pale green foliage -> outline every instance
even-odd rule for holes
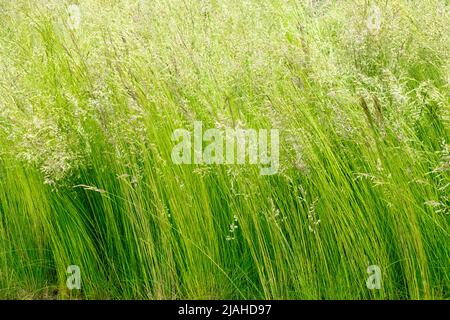
[[[449,298],[449,142],[450,16],[447,1],[427,0],[364,1],[200,0],[79,0],[81,22],[76,29],[67,24],[69,1],[0,1],[0,298],[159,298],[438,299]],[[280,172],[273,176],[260,176],[258,166],[174,165],[171,160],[171,133],[178,128],[192,128],[193,121],[203,121],[205,126],[223,128],[280,129]],[[65,286],[67,266],[74,264],[81,267],[82,292],[68,291]],[[367,266],[378,265],[383,272],[382,290],[367,290]],[[367,23],[375,5],[381,14],[379,25]]]

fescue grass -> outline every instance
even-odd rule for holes
[[[450,149],[449,145],[450,17],[448,1],[312,1],[80,0],[81,23],[77,29],[68,24],[68,1],[20,1],[0,2],[0,298],[41,299],[449,299],[449,225]],[[178,128],[191,129],[194,121],[203,121],[205,127],[279,129],[281,170],[274,176],[261,176],[257,165],[173,165],[171,132]],[[81,268],[82,290],[67,290],[67,266],[76,264]],[[382,286],[379,291],[366,288],[369,264],[382,268]],[[375,30],[366,24],[374,4],[381,10],[381,24]]]

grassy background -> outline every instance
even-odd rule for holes
[[[450,18],[448,0],[396,1],[166,0],[80,0],[81,24],[76,30],[68,27],[67,1],[7,1],[0,1],[0,298],[76,298],[173,299],[178,298],[351,299],[449,299],[449,225],[450,149],[449,144]],[[257,166],[173,165],[170,156],[174,128],[191,128],[195,120],[203,121],[205,127],[280,129],[280,173],[261,177]],[[73,264],[81,267],[82,291],[66,289],[67,267]],[[378,265],[382,272],[382,289],[367,290],[368,265]],[[367,21],[374,3],[382,10],[381,29],[368,30]],[[232,233],[229,225],[239,226]]]

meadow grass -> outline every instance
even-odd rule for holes
[[[450,149],[449,145],[450,17],[448,1],[426,0],[365,1],[199,0],[131,0],[27,1],[0,1],[0,299],[443,299],[449,298],[449,225]],[[211,128],[279,129],[280,135],[280,169],[276,175],[261,176],[257,165],[176,165],[171,161],[172,133],[176,128],[191,128],[195,120]],[[80,266],[82,290],[67,290],[68,265]],[[366,285],[370,265],[380,266],[382,278],[380,290],[369,290]],[[80,9],[80,23],[75,25],[67,10],[72,3]]]

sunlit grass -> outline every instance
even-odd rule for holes
[[[41,299],[130,299],[218,298],[225,299],[449,299],[449,174],[450,160],[449,137],[449,9],[447,1],[256,1],[203,1],[191,0],[115,1],[79,0],[81,24],[74,26],[66,11],[71,1],[4,1],[0,3],[0,298]],[[178,128],[192,128],[194,121],[202,121],[205,126],[223,128],[279,129],[281,167],[276,175],[261,176],[257,165],[173,165],[171,132]],[[69,291],[66,286],[68,265],[80,266],[83,289]],[[369,265],[378,265],[382,273],[382,289],[370,291],[366,285]],[[377,25],[371,19],[377,7],[381,15]]]

